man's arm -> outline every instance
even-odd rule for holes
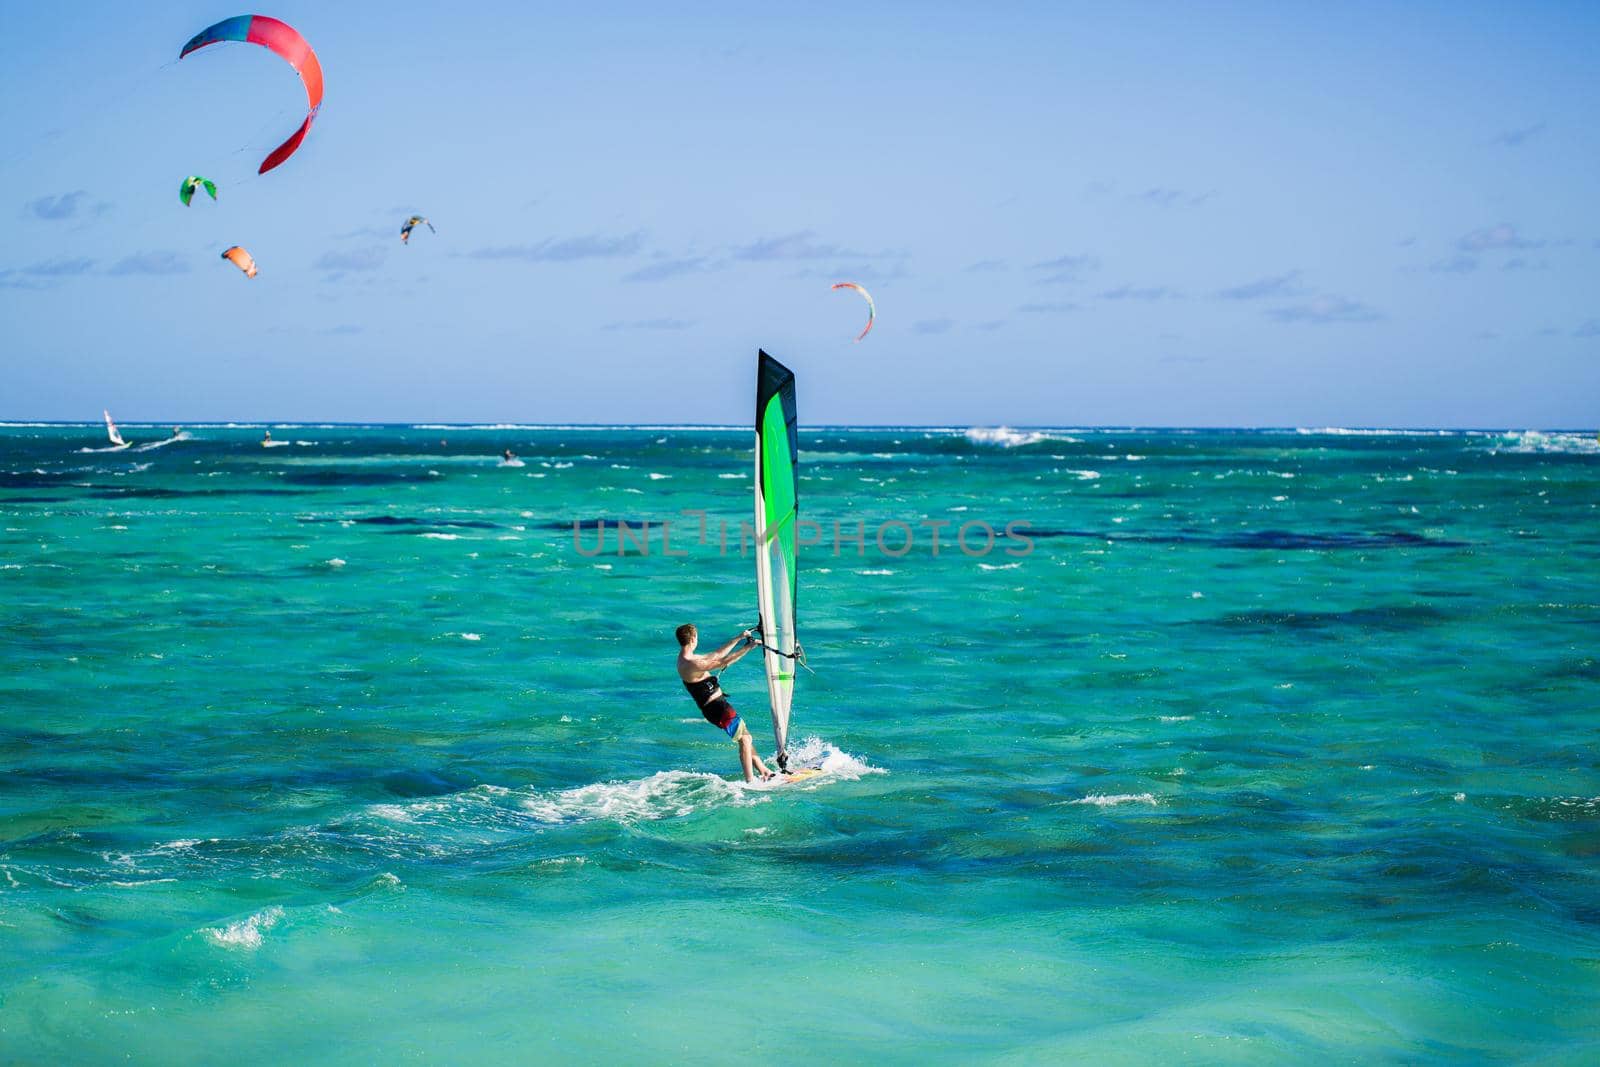
[[[724,667],[734,661],[728,658],[728,654],[742,641],[750,641],[750,632],[747,630],[705,658],[714,661],[720,667]],[[745,652],[741,650],[740,657]],[[738,660],[738,655],[733,657]]]
[[[725,657],[722,666],[730,666],[735,663],[749,653],[755,646],[753,642],[746,644],[738,650]]]

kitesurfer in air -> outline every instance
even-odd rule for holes
[[[741,765],[745,781],[753,781],[757,772],[764,781],[773,775],[756,753],[754,742],[744,722],[722,691],[717,677],[710,673],[728,667],[746,655],[756,645],[752,633],[746,631],[709,654],[697,654],[698,631],[694,625],[686,623],[675,631],[680,647],[676,668],[684,685],[707,721],[724,730],[738,745]]]

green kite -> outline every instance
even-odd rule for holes
[[[180,199],[185,206],[189,206],[198,187],[203,187],[214,201],[217,197],[217,188],[215,183],[209,179],[196,175],[190,175],[184,179],[180,186]]]

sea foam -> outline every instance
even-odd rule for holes
[[[252,950],[259,948],[263,941],[263,932],[269,930],[284,917],[284,909],[278,906],[273,906],[253,914],[246,918],[219,928],[206,928],[201,931],[208,939],[219,946]]]

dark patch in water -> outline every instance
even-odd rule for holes
[[[0,488],[49,488],[82,485],[77,479],[78,475],[63,473],[53,473],[34,471],[0,472]]]
[[[1589,681],[1600,682],[1600,662],[1590,656],[1574,659],[1567,659],[1544,673],[1546,677],[1561,679],[1577,679]]]
[[[105,925],[105,920],[84,908],[74,907],[52,909],[51,915],[59,921],[69,926],[81,929],[97,929]]]
[[[1527,796],[1512,796],[1500,800],[1498,805],[1502,810],[1534,822],[1578,823],[1590,826],[1600,814],[1600,798],[1584,796],[1561,796],[1549,797]]]
[[[56,497],[13,497],[0,499],[0,503],[65,503],[77,499],[125,499],[134,498],[157,499],[192,498],[213,498],[239,496],[264,496],[273,497],[307,495],[311,491],[273,488],[242,488],[238,489],[216,488],[185,490],[150,487],[130,487],[87,485],[74,486],[85,491]]]
[[[1277,632],[1286,630],[1304,632],[1350,627],[1372,630],[1407,631],[1420,625],[1445,621],[1447,615],[1427,605],[1408,604],[1402,605],[1357,608],[1345,611],[1261,611],[1233,613],[1194,624],[1236,631]]]
[[[428,474],[396,474],[376,472],[327,471],[295,471],[282,473],[280,477],[285,481],[295,484],[317,486],[368,486],[401,484],[413,482],[438,481],[443,476]]]
[[[632,530],[641,530],[647,522],[652,528],[659,529],[663,522],[658,519],[640,519],[596,518],[592,517],[574,520],[552,521],[528,524],[530,529],[571,533],[576,522],[582,532],[593,535],[599,523],[604,523],[607,531],[615,530],[625,522]],[[675,519],[673,528],[694,529],[694,538],[698,539],[698,523],[693,521],[685,523]],[[717,536],[716,526],[707,525],[707,542],[715,541]],[[737,537],[737,531],[730,526],[729,535],[731,540]]]
[[[1219,539],[1217,543],[1223,547],[1239,548],[1312,549],[1337,548],[1402,548],[1406,547],[1455,548],[1468,547],[1468,542],[1444,539],[1434,539],[1401,531],[1390,531],[1366,534],[1344,533],[1297,534],[1285,531],[1259,531]]]
[[[430,771],[408,769],[383,775],[380,780],[384,788],[391,794],[401,797],[426,797],[452,794],[469,788],[475,783],[462,779],[451,779]]]
[[[216,488],[185,490],[150,487],[108,487],[94,486],[86,496],[99,499],[142,498],[156,499],[243,496],[266,496],[270,497],[308,495],[309,491],[272,488],[246,488],[238,489]]]
[[[1303,534],[1270,530],[1221,535],[1190,529],[1177,534],[1141,534],[1031,527],[1018,529],[1015,541],[1024,537],[1039,540],[1058,538],[1075,538],[1099,541],[1247,549],[1301,550],[1421,547],[1432,548],[1468,548],[1469,542],[1430,538],[1401,531],[1358,533],[1331,532]],[[652,528],[660,529],[661,520],[627,519],[589,517],[576,520],[553,521],[528,524],[531,529],[570,533],[576,521],[581,532],[594,536],[598,523],[604,522],[608,533],[624,521],[634,530],[642,530],[647,520]],[[997,539],[1008,539],[1004,523],[991,525]],[[674,529],[684,525],[694,528],[697,540],[697,523],[674,519]],[[716,541],[719,535],[716,527],[707,527],[708,541]],[[730,524],[728,532],[730,544],[738,537],[737,528]]]
[[[1304,534],[1278,530],[1249,531],[1220,535],[1191,530],[1176,534],[1131,534],[1043,528],[1023,528],[1017,534],[1032,539],[1077,538],[1102,541],[1260,550],[1264,549],[1289,550],[1400,548],[1467,548],[1470,542],[1430,538],[1401,531],[1370,533],[1325,532]],[[1002,525],[995,528],[998,537],[1006,538]]]
[[[44,746],[56,744],[72,735],[24,728],[0,727],[0,750],[12,746]]]

